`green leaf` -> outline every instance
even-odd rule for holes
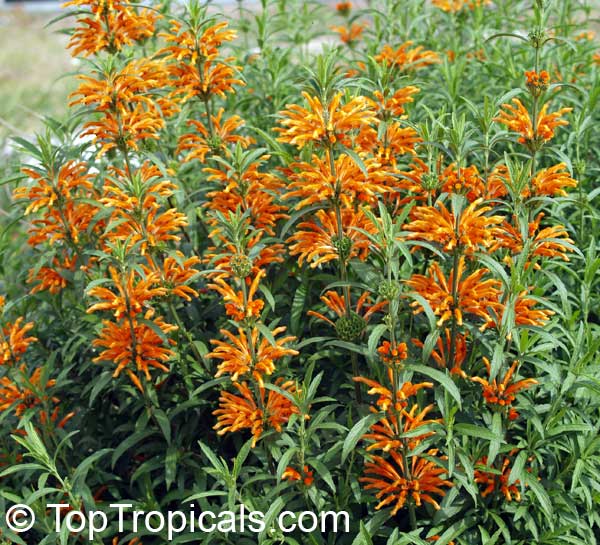
[[[427,376],[441,384],[444,388],[454,399],[461,408],[461,397],[460,392],[447,371],[445,372],[422,365],[418,364],[416,365],[411,365],[410,369],[414,371]]]
[[[364,417],[355,424],[349,432],[344,441],[342,450],[341,461],[343,464],[350,453],[356,446],[358,442],[374,422],[376,422],[381,416],[377,414],[369,414]]]

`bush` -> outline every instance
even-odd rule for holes
[[[32,141],[17,138],[24,164],[4,180],[14,188],[10,217],[3,220],[2,253],[3,290],[0,365],[0,507],[28,504],[37,517],[32,529],[19,533],[0,520],[5,543],[222,543],[357,544],[595,544],[600,536],[600,403],[597,225],[599,59],[591,30],[594,15],[590,1],[375,0],[362,9],[344,1],[335,8],[302,0],[267,0],[250,10],[240,1],[231,19],[197,2],[142,6],[126,1],[71,0],[70,51],[83,60],[68,120],[47,119],[45,132]],[[197,512],[233,510],[237,536],[220,525],[212,533],[139,529],[130,520],[120,529],[113,508],[106,528],[95,536],[70,531],[75,512],[107,511],[115,503],[165,513],[193,504]],[[310,532],[287,532],[270,524],[284,511],[348,512],[350,529],[335,532],[331,522]],[[238,527],[246,520],[241,508],[266,514],[260,531]]]

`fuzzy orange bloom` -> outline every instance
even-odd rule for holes
[[[310,143],[325,145],[340,142],[345,145],[350,144],[349,133],[358,130],[363,126],[377,123],[375,104],[365,96],[357,96],[342,104],[343,93],[339,92],[334,95],[328,105],[324,106],[319,98],[303,91],[302,95],[308,104],[308,109],[295,104],[287,104],[286,109],[280,112],[281,119],[280,124],[284,127],[275,127],[275,131],[282,135],[277,140],[294,145],[301,149]]]
[[[275,362],[283,357],[299,355],[297,351],[286,347],[285,345],[295,340],[294,336],[287,336],[276,339],[278,335],[286,330],[286,326],[281,326],[274,329],[271,333],[275,340],[275,344],[265,337],[257,327],[253,327],[249,336],[242,328],[238,328],[238,336],[224,329],[220,330],[221,334],[226,337],[228,341],[210,340],[216,348],[207,357],[222,360],[215,377],[231,374],[232,381],[236,382],[240,377],[249,373],[262,388],[264,384],[263,379],[265,375],[270,376],[275,370]]]
[[[525,72],[527,86],[534,96],[539,95],[541,91],[547,88],[550,82],[550,75],[545,69],[538,73],[533,70]]]
[[[451,13],[455,13],[462,10],[465,7],[472,10],[480,6],[485,6],[491,4],[491,0],[432,0],[432,4],[443,11]]]
[[[539,302],[531,297],[526,297],[531,288],[522,291],[517,296],[514,302],[514,319],[515,325],[525,325],[539,327],[544,327],[552,315],[555,315],[554,311],[547,309],[537,309],[533,308]],[[498,325],[502,324],[502,318],[506,309],[498,317]]]
[[[385,340],[377,349],[379,355],[383,362],[389,365],[397,365],[408,358],[408,348],[405,342],[397,343],[395,347],[389,341]]]
[[[201,28],[184,28],[179,21],[171,20],[170,32],[164,32],[159,34],[169,45],[158,52],[168,63],[168,67],[171,83],[176,89],[176,94],[181,96],[180,100],[185,101],[195,96],[205,99],[209,98],[213,95],[224,97],[226,93],[232,92],[235,85],[244,85],[243,81],[237,78],[236,74],[240,67],[228,64],[234,60],[232,56],[218,61],[219,49],[223,43],[234,40],[236,36],[235,31],[227,28],[227,23],[223,22]]]
[[[131,3],[124,1],[113,1],[111,7],[105,10],[106,2],[99,2],[91,0],[74,0],[64,4],[64,6],[74,5],[85,6],[92,11],[95,17],[86,16],[77,18],[77,26],[71,35],[68,46],[73,56],[81,55],[86,56],[95,55],[103,50],[114,53],[154,35],[156,20],[161,17],[155,11],[148,9],[137,10]]]
[[[483,199],[476,199],[457,216],[456,211],[450,212],[440,200],[433,206],[417,206],[412,209],[410,215],[410,221],[402,227],[411,232],[406,236],[406,240],[426,241],[440,244],[445,252],[451,252],[457,247],[462,248],[468,255],[478,250],[490,248],[495,243],[495,226],[501,223],[504,218],[498,215],[490,216],[485,214],[493,208],[488,205],[482,205]]]
[[[294,206],[299,209],[319,203],[332,203],[335,199],[339,199],[345,208],[353,208],[356,203],[374,204],[380,195],[389,191],[385,184],[386,180],[386,172],[381,172],[379,163],[371,159],[364,160],[368,176],[365,175],[356,163],[350,156],[343,154],[337,157],[334,162],[334,171],[332,173],[328,150],[322,158],[314,154],[310,162],[299,162],[290,164],[290,168],[294,169],[289,175],[291,182],[288,187],[289,191],[282,197],[286,199],[297,197],[301,200]]]
[[[343,1],[336,4],[336,9],[337,11],[340,15],[345,16],[351,11],[352,7],[353,7],[352,2],[348,1]]]
[[[146,139],[159,139],[158,132],[165,124],[164,117],[172,114],[177,110],[174,101],[158,92],[169,84],[168,76],[164,62],[143,58],[131,61],[118,71],[113,67],[98,69],[93,73],[98,77],[83,75],[77,76],[81,82],[78,88],[70,97],[76,97],[69,105],[91,106],[100,117],[86,123],[81,136],[93,136],[94,142],[99,141],[102,145],[98,153],[99,157],[111,149],[122,145],[137,150],[139,141]]]
[[[445,469],[428,460],[414,456],[411,461],[410,480],[406,477],[408,472],[402,457],[397,451],[393,450],[389,454],[391,459],[385,459],[379,456],[373,456],[372,461],[365,464],[365,476],[359,479],[365,486],[365,490],[377,490],[376,497],[380,501],[376,507],[377,510],[388,505],[392,505],[391,517],[404,507],[408,498],[412,498],[416,505],[420,506],[423,502],[432,504],[435,509],[441,508],[432,495],[445,496],[444,488],[453,486],[451,482],[440,477],[446,473]],[[431,456],[435,456],[439,452],[435,449],[431,449],[426,453]]]
[[[147,277],[151,275],[158,275],[163,288],[166,290],[166,295],[172,295],[180,297],[190,302],[192,297],[198,297],[198,292],[187,284],[200,273],[193,266],[201,262],[199,256],[193,256],[186,259],[183,253],[179,251],[175,251],[172,255],[165,257],[161,268],[155,261],[153,257],[147,256],[149,266],[141,265]]]
[[[376,450],[380,450],[384,452],[388,452],[392,450],[399,450],[403,447],[405,442],[409,450],[413,450],[426,438],[434,435],[435,431],[423,431],[423,433],[415,435],[415,431],[424,426],[436,423],[440,423],[442,419],[427,419],[425,418],[435,405],[432,404],[421,410],[418,404],[414,404],[409,411],[403,409],[397,413],[391,410],[377,422],[372,425],[369,432],[363,436],[363,439],[371,442],[366,449],[367,451]],[[403,439],[398,438],[403,434],[408,434],[410,431],[410,437]],[[372,413],[378,413],[377,409],[371,407]]]
[[[502,462],[501,467],[498,471],[491,471],[487,470],[487,456],[483,456],[477,463],[478,466],[482,466],[482,469],[476,468],[474,472],[475,480],[483,489],[481,495],[485,497],[498,491],[502,493],[508,502],[514,500],[519,502],[521,498],[519,487],[520,481],[516,480],[513,484],[508,484],[511,471],[511,462],[509,458],[505,457]]]
[[[17,417],[22,416],[26,410],[37,406],[49,399],[46,395],[40,398],[39,394],[45,390],[52,388],[56,383],[55,379],[48,381],[45,386],[41,383],[42,375],[42,368],[37,368],[29,377],[25,365],[21,365],[19,369],[21,375],[27,376],[27,381],[31,385],[32,389],[27,386],[22,387],[15,383],[7,376],[0,378],[0,412],[5,411],[12,407],[15,409],[15,413]],[[58,398],[49,398],[54,403],[59,403]]]
[[[33,336],[28,336],[28,334],[34,327],[34,322],[29,322],[24,324],[24,317],[19,317],[12,323],[6,323],[0,330],[0,365],[14,365],[18,363],[21,357],[26,351],[31,343],[35,342],[39,339]],[[4,303],[4,298],[2,298],[2,306]]]
[[[244,136],[234,133],[239,129],[244,126],[244,122],[239,116],[235,115],[223,120],[224,108],[220,108],[216,115],[211,115],[212,134],[203,122],[196,120],[188,120],[188,126],[192,127],[197,131],[194,133],[186,133],[180,137],[177,149],[178,153],[189,151],[182,161],[187,162],[196,159],[203,163],[207,155],[226,155],[230,154],[228,146],[232,144],[238,144],[245,149],[255,141],[250,137]]]
[[[565,163],[560,163],[551,167],[543,169],[536,173],[531,182],[531,187],[535,195],[560,196],[567,197],[566,188],[576,187],[578,182],[571,177],[568,171]]]
[[[485,329],[494,322],[494,316],[501,312],[500,293],[501,281],[493,279],[483,279],[490,271],[485,268],[479,269],[465,277],[465,258],[461,255],[456,272],[452,271],[447,279],[437,263],[433,263],[429,269],[427,276],[418,274],[414,275],[405,283],[428,302],[434,314],[440,317],[437,323],[439,327],[453,316],[459,326],[463,324],[463,313],[472,314],[484,320],[481,330]],[[455,273],[458,277],[457,284],[457,303],[455,307],[452,295],[452,289]],[[414,308],[415,315],[425,310],[419,301],[413,301],[410,306]]]
[[[330,29],[338,33],[342,42],[348,45],[352,46],[356,42],[360,40],[362,36],[363,30],[368,26],[364,23],[353,23],[348,26],[331,26]]]
[[[404,105],[408,103],[414,102],[413,95],[421,91],[419,88],[414,86],[407,86],[397,90],[392,94],[387,93],[385,94],[378,90],[373,93],[375,100],[379,110],[379,114],[382,118],[386,118],[390,115],[400,117],[405,114],[405,110]]]
[[[248,290],[246,294],[241,290],[235,291],[223,278],[217,278],[213,283],[208,285],[208,287],[218,292],[222,297],[225,303],[226,315],[231,317],[238,322],[259,318],[265,302],[261,299],[254,299],[261,280],[264,276],[264,271],[258,271],[251,282]]]
[[[265,387],[259,387],[259,401],[258,405],[253,393],[246,382],[235,382],[234,385],[240,395],[236,395],[226,391],[221,392],[219,408],[212,413],[217,417],[217,423],[214,427],[218,435],[234,432],[245,429],[250,429],[253,438],[252,447],[256,445],[266,425],[281,433],[283,424],[287,423],[292,414],[298,414],[299,410],[288,398],[271,389],[265,400],[266,392]],[[296,388],[293,381],[283,382],[279,379],[275,384],[290,394],[296,393]]]
[[[143,373],[147,380],[151,380],[149,368],[154,368],[167,373],[170,369],[165,363],[174,356],[174,352],[164,346],[165,342],[157,332],[161,330],[163,337],[178,328],[166,322],[160,317],[153,319],[151,327],[147,322],[152,319],[152,312],[148,311],[144,317],[144,323],[133,319],[125,319],[115,323],[103,319],[102,323],[103,327],[98,338],[91,343],[95,347],[101,347],[105,349],[93,360],[94,362],[109,361],[117,366],[113,374],[114,379],[118,377],[123,370],[138,389],[142,392],[144,391],[139,376],[135,371]]]
[[[314,480],[314,472],[310,469],[308,465],[304,465],[304,467],[301,472],[297,470],[290,466],[286,468],[282,475],[282,480],[299,481],[301,480],[305,486],[311,486]]]
[[[475,165],[467,166],[459,168],[453,163],[444,169],[440,176],[441,188],[442,192],[464,194],[469,201],[471,202],[484,196],[485,192],[485,185]]]
[[[447,368],[450,364],[451,330],[445,327],[444,334],[439,337],[436,342],[437,351],[432,349],[431,356],[438,365],[443,368]],[[466,378],[466,374],[461,365],[465,362],[467,355],[466,334],[458,333],[455,336],[454,361],[450,373]],[[411,340],[416,347],[424,348],[424,343],[417,338]]]
[[[347,312],[344,297],[337,292],[329,290],[320,298],[327,308],[332,311],[337,315],[338,319],[334,322],[322,314],[311,310],[307,314],[315,317],[327,323],[336,329],[336,331],[342,340],[352,341],[359,337],[363,332],[368,321],[372,315],[387,305],[387,301],[381,301],[370,306],[366,306],[370,300],[370,296],[368,292],[364,292],[357,301],[355,309],[351,310],[349,314]]]
[[[509,130],[519,133],[521,135],[518,141],[523,144],[536,145],[540,142],[547,142],[554,137],[554,129],[561,126],[565,126],[569,124],[565,119],[560,119],[563,115],[572,111],[572,108],[562,108],[554,113],[547,114],[549,103],[544,104],[537,117],[534,130],[533,124],[528,111],[518,98],[512,98],[513,105],[507,104],[502,105],[503,110],[500,113],[494,120],[507,126]]]
[[[356,151],[362,154],[373,153],[378,161],[383,166],[387,165],[396,166],[397,162],[397,157],[407,154],[415,155],[414,147],[417,143],[422,142],[422,138],[418,134],[412,127],[405,127],[397,121],[387,123],[385,132],[380,136],[376,128],[369,126],[364,127],[357,136],[355,144]]]
[[[398,389],[395,396],[392,395],[392,391],[378,382],[374,380],[363,377],[354,377],[353,380],[364,384],[369,387],[368,394],[379,396],[376,402],[377,407],[381,411],[386,411],[391,407],[395,410],[400,411],[405,409],[408,404],[408,399],[416,394],[420,389],[433,387],[433,383],[427,382],[414,384],[410,382],[405,382]],[[388,368],[388,378],[392,382],[392,370]]]
[[[119,319],[125,316],[133,317],[149,309],[148,302],[154,298],[163,296],[167,294],[167,289],[156,286],[161,281],[157,273],[152,272],[144,277],[140,273],[133,269],[126,275],[120,274],[115,267],[109,266],[109,272],[116,292],[102,286],[96,286],[88,291],[88,295],[103,300],[93,305],[87,309],[87,313],[103,310],[109,310],[114,312],[114,318]]]
[[[336,214],[334,210],[325,210],[321,209],[316,212],[313,220],[306,221],[299,223],[294,234],[285,241],[290,245],[290,255],[298,255],[298,263],[301,267],[306,260],[312,269],[333,260],[348,261],[357,257],[364,261],[368,255],[369,245],[369,240],[362,231],[374,232],[375,228],[373,224],[361,210],[345,209],[341,211],[342,224],[344,231],[341,237],[338,232]]]
[[[440,63],[441,61],[437,53],[429,50],[425,50],[422,46],[411,47],[414,42],[408,41],[394,49],[389,45],[385,45],[379,54],[374,57],[377,62],[387,64],[387,66],[396,68],[402,72],[421,69],[432,64]]]
[[[482,384],[483,396],[488,404],[503,407],[510,407],[514,401],[518,392],[539,383],[534,379],[524,379],[514,382],[511,381],[519,363],[516,359],[506,373],[502,381],[498,381],[496,378],[490,381],[480,377],[472,377],[471,380]],[[491,364],[487,357],[482,357],[489,376],[491,372]]]

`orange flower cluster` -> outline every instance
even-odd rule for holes
[[[285,469],[282,475],[282,480],[298,481],[302,481],[304,485],[308,487],[311,486],[314,480],[314,472],[310,469],[308,465],[304,465],[303,469],[299,471],[289,466]]]
[[[140,42],[154,35],[156,21],[160,16],[153,10],[146,8],[140,9],[128,0],[112,0],[108,2],[104,0],[69,0],[62,7],[75,6],[79,8],[86,8],[90,10],[91,16],[86,14],[77,18],[77,26],[72,33],[68,46],[72,51],[73,56],[81,55],[86,56],[95,55],[102,51],[113,53],[120,51],[126,46],[131,46],[136,42]]]
[[[515,501],[519,502],[521,498],[519,487],[521,481],[517,480],[513,484],[509,484],[509,480],[511,471],[511,461],[509,457],[505,457],[502,461],[499,470],[488,471],[487,466],[487,457],[483,456],[476,464],[482,468],[476,468],[474,472],[475,482],[479,484],[482,489],[481,495],[485,497],[498,492],[502,493],[508,502]]]
[[[458,12],[466,8],[472,10],[477,7],[489,5],[491,4],[491,0],[432,0],[432,4],[436,7],[440,9],[445,12],[454,13]]]

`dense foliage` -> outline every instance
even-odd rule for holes
[[[596,544],[600,539],[600,403],[597,179],[600,163],[599,56],[593,33],[593,2],[586,0],[374,0],[364,7],[345,2],[333,7],[305,0],[266,0],[250,9],[241,1],[226,16],[195,2],[141,6],[125,0],[70,0],[70,51],[82,60],[68,120],[47,119],[47,132],[29,140],[17,138],[23,167],[5,180],[14,195],[9,217],[2,218],[2,302],[0,354],[0,508],[26,502],[38,517],[33,529],[17,536],[0,520],[2,543],[89,543],[85,535],[52,532],[51,502],[89,511],[118,502],[164,512],[189,503],[217,512],[245,505],[274,517],[282,510],[348,511],[351,532],[273,532],[176,536],[172,543],[407,544]],[[153,545],[169,542],[165,533],[121,532],[114,524],[92,543]]]

